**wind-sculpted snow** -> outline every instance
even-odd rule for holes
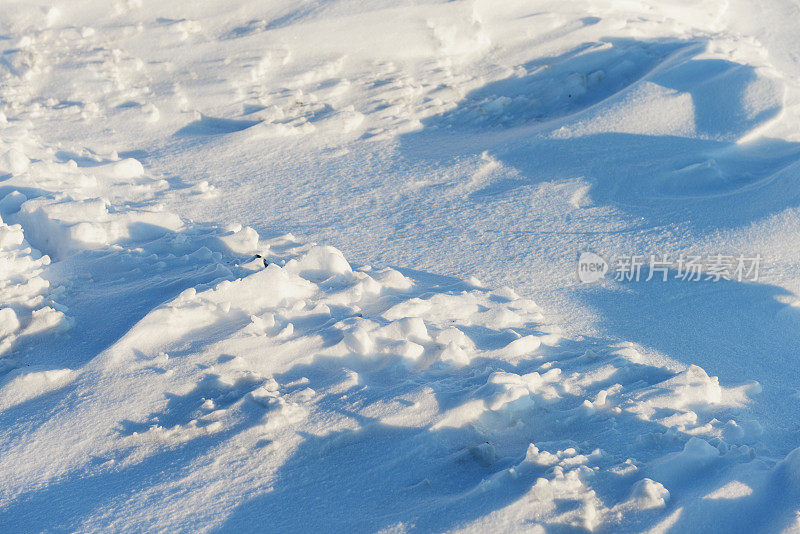
[[[77,369],[71,381],[45,402],[56,416],[31,428],[10,425],[2,459],[4,524],[39,529],[51,524],[42,509],[62,510],[61,524],[80,529],[155,528],[247,527],[266,521],[280,530],[298,526],[298,515],[312,505],[316,512],[302,521],[305,528],[373,530],[402,524],[436,530],[492,520],[519,526],[526,522],[587,528],[636,522],[640,512],[664,508],[670,493],[659,480],[680,481],[687,470],[750,461],[752,431],[740,431],[734,419],[724,424],[714,417],[748,401],[745,389],[726,389],[696,366],[679,373],[652,363],[632,345],[610,346],[562,341],[558,328],[544,323],[540,307],[507,288],[493,291],[452,279],[369,267],[353,268],[333,247],[300,245],[288,237],[247,243],[261,256],[224,271],[230,277],[201,292],[191,288],[150,312],[107,349]],[[653,453],[649,441],[658,440],[666,450],[688,450],[673,457]],[[633,428],[641,441],[624,443]],[[383,510],[379,515],[363,513],[364,506]],[[220,240],[238,241],[244,229]]]
[[[797,256],[800,69],[790,51],[796,32],[796,5],[780,0],[760,2],[765,27],[739,1],[529,2],[448,1],[158,2],[139,0],[34,3],[13,0],[0,9],[0,531],[440,532],[581,531],[772,532],[797,529],[800,497],[796,349],[800,342]],[[584,286],[574,274],[580,250],[601,262],[607,254],[724,253],[763,255],[761,279],[681,281],[596,279]]]
[[[251,228],[189,225],[153,204],[166,184],[148,177],[135,159],[90,154],[83,165],[65,162],[27,136],[29,166],[6,180],[6,188],[21,185],[2,200],[5,217],[22,224],[5,225],[4,250],[20,269],[5,272],[4,295],[20,295],[4,310],[5,350],[30,338],[10,364],[0,396],[4,424],[0,523],[16,530],[59,528],[86,530],[249,528],[267,521],[278,529],[376,529],[405,526],[431,530],[504,524],[513,529],[531,521],[544,525],[587,528],[640,524],[666,505],[691,472],[752,461],[755,428],[734,418],[756,387],[726,388],[697,366],[680,371],[654,362],[633,345],[565,340],[536,304],[507,288],[491,291],[480,284],[421,273],[351,265],[335,247],[299,244],[291,235],[263,240]],[[113,291],[124,323],[108,348],[57,360],[43,355],[73,325],[67,345],[87,345],[81,338],[98,329],[98,315],[70,314],[79,292]],[[182,285],[192,286],[161,305],[157,299]],[[31,248],[23,238],[26,234],[57,263]],[[140,320],[132,304],[152,306]],[[39,276],[48,265],[52,288]],[[42,294],[52,295],[52,306],[42,307]],[[32,414],[30,421],[16,419],[23,409]],[[304,509],[316,509],[299,523]]]

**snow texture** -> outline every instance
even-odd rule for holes
[[[3,0],[0,23],[0,532],[142,532],[515,532],[787,532],[800,530],[800,377],[797,362],[800,339],[800,133],[800,61],[796,53],[800,6],[795,0],[457,1],[319,0],[296,1]],[[759,281],[579,282],[574,259],[582,249],[604,254],[757,253],[765,257]]]

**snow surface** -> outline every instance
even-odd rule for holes
[[[800,530],[800,370],[800,132],[800,4],[795,0],[575,0],[461,0],[81,1],[1,0],[0,5],[0,531],[261,531],[276,532],[535,531],[772,532]],[[581,249],[604,254],[762,254],[760,280],[579,283],[575,261]]]

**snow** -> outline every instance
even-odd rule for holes
[[[5,0],[0,18],[0,531],[585,531],[790,532],[800,528],[799,384],[800,282],[798,278],[800,67],[795,50],[799,6],[795,0],[664,0],[541,2],[334,0],[116,1]],[[758,280],[614,280],[605,259],[620,255],[724,254],[763,256]],[[597,269],[578,271],[578,259]]]

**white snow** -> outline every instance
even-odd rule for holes
[[[0,531],[557,532],[575,531],[788,532],[800,529],[800,374],[797,363],[800,340],[800,186],[800,61],[796,53],[800,6],[796,0],[489,1],[211,0],[206,2],[6,0],[0,9]],[[759,280],[615,282],[600,262],[616,254],[722,254],[762,255]],[[577,278],[577,257],[603,268]]]

